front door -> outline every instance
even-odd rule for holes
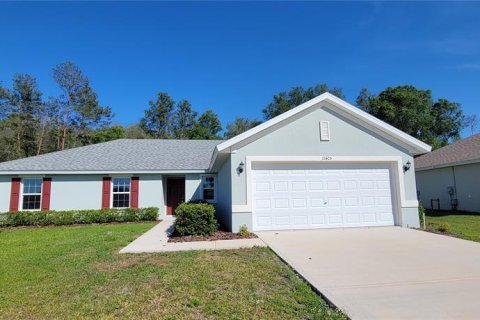
[[[185,202],[185,180],[184,176],[179,178],[167,178],[167,196],[166,207],[167,207],[166,211],[167,215],[173,215],[175,210],[179,204]]]

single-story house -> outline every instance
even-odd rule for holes
[[[451,210],[456,210],[476,212],[480,212],[480,133],[467,138],[463,139],[415,159],[415,165],[418,195],[420,200],[425,207],[430,209]]]
[[[413,156],[429,152],[429,146],[331,94],[325,93],[229,140],[223,141],[171,140],[119,140],[22,159],[0,163],[0,211],[31,210],[57,210],[155,206],[160,208],[161,218],[172,215],[178,203],[195,199],[202,199],[214,203],[220,222],[233,232],[245,225],[251,230],[299,229],[397,225],[408,227],[419,227],[418,205],[413,165]]]

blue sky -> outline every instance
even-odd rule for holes
[[[362,86],[376,93],[389,86],[408,84],[433,91],[434,98],[444,98],[461,103],[466,114],[480,114],[480,3],[470,2],[393,2],[245,3],[233,2],[187,3],[91,3],[0,3],[0,82],[9,87],[14,73],[28,73],[36,77],[45,97],[59,94],[51,78],[51,68],[61,61],[70,60],[79,65],[89,78],[102,103],[112,107],[116,115],[115,122],[126,125],[136,122],[158,91],[167,91],[176,100],[183,98],[190,100],[197,111],[213,108],[219,115],[224,125],[238,115],[253,118],[262,118],[261,110],[277,92],[296,86],[310,86],[316,83],[325,83],[343,88],[348,101],[354,102]]]

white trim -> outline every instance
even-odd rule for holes
[[[204,175],[200,175],[201,191],[201,198],[209,203],[217,203],[217,176],[214,174],[202,174]],[[214,199],[212,200],[204,199],[203,194],[204,189],[203,186],[203,178],[206,177],[213,177],[214,181],[214,189],[213,187],[214,195]]]
[[[185,170],[181,171],[175,170],[149,170],[127,171],[104,171],[100,170],[80,171],[51,171],[47,170],[43,171],[29,171],[0,171],[0,175],[10,175],[8,176],[17,175],[84,175],[88,174],[103,175],[126,175],[149,174],[176,174],[199,173],[207,173],[209,170]]]
[[[21,177],[20,186],[20,191],[19,193],[20,197],[19,202],[19,206],[18,210],[21,211],[41,211],[42,207],[43,187],[43,177],[35,176],[28,176],[26,177]],[[24,183],[24,179],[37,179],[41,181],[40,200],[40,205],[39,209],[23,209]],[[36,194],[26,194],[29,195],[38,195]]]
[[[232,213],[247,213],[251,212],[251,208],[247,205],[232,205]]]
[[[391,138],[393,137],[411,147],[412,154],[420,154],[432,151],[430,146],[383,121],[367,113],[329,93],[325,93],[304,103],[247,131],[220,144],[216,146],[210,167],[211,168],[219,152],[225,152],[229,150],[237,144],[297,114],[305,110],[315,106],[322,107],[319,103],[324,101],[328,102],[333,106],[338,108],[348,113],[357,119],[362,121],[378,129],[386,134]]]
[[[209,169],[205,171],[211,171],[215,162],[216,159],[218,155],[218,151],[217,147],[215,147],[211,160],[210,159]],[[235,152],[236,154],[236,150],[234,150]]]
[[[403,159],[399,156],[247,156],[246,159],[245,181],[246,185],[246,205],[232,205],[232,213],[253,213],[252,202],[253,197],[252,182],[252,163],[260,162],[283,163],[363,163],[383,163],[391,165],[392,173],[392,181],[394,184],[392,191],[393,198],[396,203],[396,224],[402,225],[402,221],[401,208],[405,208],[418,207],[418,200],[407,200],[405,197],[405,188],[403,166]]]
[[[402,208],[418,208],[419,204],[418,200],[405,200],[403,204],[402,203]]]

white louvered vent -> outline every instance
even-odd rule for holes
[[[320,137],[321,141],[329,141],[330,139],[330,129],[329,122],[327,121],[320,121]]]

